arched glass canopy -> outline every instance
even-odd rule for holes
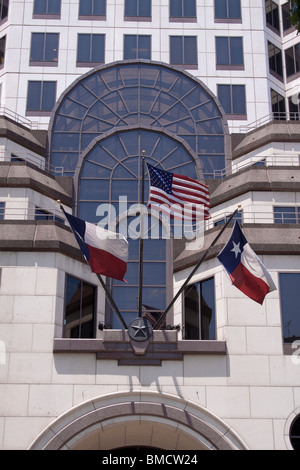
[[[212,175],[215,170],[223,170],[225,166],[225,153],[227,130],[227,124],[221,108],[216,99],[202,83],[187,73],[166,65],[145,61],[124,61],[97,68],[80,78],[64,92],[57,104],[50,125],[50,164],[55,167],[63,167],[65,174],[73,175],[80,155],[94,139],[107,132],[127,126],[141,126],[153,128],[171,133],[183,139],[193,150],[198,157],[204,175]]]
[[[205,174],[211,175],[214,170],[222,170],[225,166],[225,150],[227,135],[227,125],[219,105],[206,87],[187,73],[162,64],[143,61],[124,61],[95,69],[76,81],[62,96],[58,102],[51,121],[49,131],[49,162],[53,167],[64,167],[64,174],[74,176],[75,192],[75,215],[89,222],[99,223],[105,214],[101,209],[105,203],[113,204],[117,216],[124,212],[124,206],[120,206],[120,197],[126,198],[126,210],[132,204],[141,202],[141,185],[142,175],[141,154],[145,151],[146,162],[161,169],[201,180]],[[144,261],[143,304],[163,311],[172,297],[172,254],[170,240],[154,238],[144,240]],[[109,281],[113,296],[127,324],[138,315],[138,277],[139,241],[131,237],[130,228],[134,222],[134,218],[128,218],[129,260],[126,278],[127,284],[116,281]],[[120,327],[118,320],[108,308],[106,319],[114,327]],[[146,172],[145,203],[148,199],[149,184]]]

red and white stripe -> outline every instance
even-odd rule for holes
[[[183,220],[194,221],[206,219],[210,219],[209,208],[210,210],[209,190],[207,186],[189,177],[173,174],[172,190],[172,194],[165,193],[165,191],[154,186],[150,186],[150,192],[149,205],[173,218]]]

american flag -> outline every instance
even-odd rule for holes
[[[168,213],[171,217],[179,220],[196,221],[210,218],[209,210],[210,206],[208,186],[198,181],[186,176],[179,175],[159,169],[147,164],[150,177],[150,187],[149,206],[162,212]]]

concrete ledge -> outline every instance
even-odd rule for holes
[[[150,366],[155,365],[160,366],[163,361],[182,361],[185,355],[204,355],[209,354],[226,355],[226,341],[186,341],[177,339],[177,331],[170,330],[158,330],[153,332],[153,336],[150,339],[149,344],[145,344],[145,350],[143,354],[135,354],[135,349],[129,336],[127,330],[103,330],[103,339],[66,339],[54,338],[53,353],[96,353],[97,360],[117,360],[120,365],[146,365]]]

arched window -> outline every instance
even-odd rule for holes
[[[116,217],[127,210],[130,205],[141,202],[141,154],[145,151],[146,162],[161,169],[203,180],[203,175],[213,176],[214,172],[225,168],[225,152],[228,136],[227,124],[221,107],[209,90],[198,80],[187,73],[167,65],[145,61],[124,61],[96,68],[79,79],[63,93],[56,106],[51,119],[49,131],[49,153],[48,160],[51,167],[64,167],[64,174],[74,177],[75,194],[74,213],[86,221],[98,223],[104,219],[103,204],[111,204],[115,209]],[[144,240],[144,268],[143,303],[155,309],[164,309],[172,298],[172,268],[173,256],[170,240],[162,238]],[[115,300],[127,323],[137,315],[138,301],[138,241],[129,237],[129,259],[126,285],[116,281],[110,281]],[[118,321],[107,308],[107,320],[115,327],[119,327]],[[149,186],[146,173],[145,198],[147,203]],[[120,207],[120,197],[126,198],[127,207]]]

